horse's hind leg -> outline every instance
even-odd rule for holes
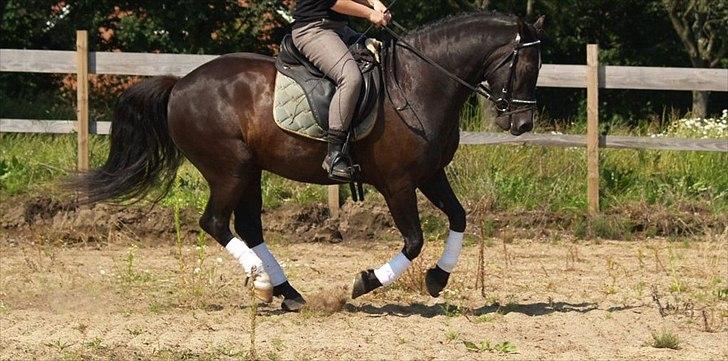
[[[264,242],[261,218],[262,204],[261,179],[261,172],[258,170],[256,175],[252,178],[247,187],[242,191],[243,196],[234,210],[235,217],[234,222],[236,232],[244,239],[246,243],[261,260],[265,271],[270,276],[270,281],[273,286],[273,296],[283,297],[282,308],[288,311],[299,311],[306,302],[303,298],[289,283],[281,267],[268,249]]]
[[[252,181],[251,175],[232,175],[225,171],[214,171],[203,166],[197,166],[208,181],[210,188],[210,196],[204,212],[199,222],[202,229],[209,234],[221,245],[240,263],[248,278],[252,277],[256,297],[265,302],[271,302],[273,289],[268,275],[264,273],[263,263],[256,253],[241,240],[234,236],[230,229],[230,219],[234,208],[241,198],[243,192]]]
[[[210,196],[202,216],[199,221],[201,228],[209,234],[233,256],[242,266],[248,277],[256,275],[253,282],[256,296],[263,301],[268,302],[272,300],[273,287],[268,276],[265,272],[263,263],[258,255],[244,242],[236,237],[230,230],[230,220],[233,212],[243,197],[243,193],[250,187],[259,186],[260,172],[252,161],[253,157],[251,152],[243,142],[233,139],[222,139],[211,142],[206,142],[204,147],[198,143],[204,138],[199,136],[195,138],[188,138],[180,137],[175,140],[187,157],[207,180],[210,190]]]
[[[435,266],[427,271],[426,276],[426,284],[428,292],[432,297],[437,297],[447,284],[450,274],[456,265],[461,251],[464,233],[466,225],[466,216],[463,208],[453,191],[443,169],[432,178],[420,185],[419,188],[426,197],[438,208],[446,214],[449,220],[450,230],[442,256]]]

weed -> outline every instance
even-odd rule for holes
[[[497,316],[493,314],[484,314],[475,318],[474,322],[477,323],[487,323],[494,322],[497,318]]]
[[[447,340],[449,341],[453,341],[459,338],[460,334],[460,333],[454,330],[450,329],[448,329],[445,334]]]
[[[256,331],[257,327],[258,307],[258,303],[255,294],[254,285],[255,279],[258,274],[255,270],[253,270],[251,279],[248,284],[249,293],[250,311],[249,317],[250,321],[249,351],[246,358],[250,360],[258,360],[257,352],[256,347]]]
[[[216,349],[216,353],[229,357],[234,358],[240,358],[246,355],[243,351],[237,350],[231,347],[227,346],[218,346]]]
[[[721,288],[723,289],[719,289],[715,290],[715,295],[719,301],[728,301],[728,288]]]
[[[683,283],[680,279],[674,278],[673,279],[669,287],[670,292],[675,293],[682,293],[686,292],[687,288],[687,287],[684,282]]]
[[[163,308],[163,305],[156,301],[149,302],[148,309],[150,313],[157,315],[161,313]]]
[[[473,342],[469,341],[463,341],[467,351],[479,353],[484,352],[495,352],[505,354],[510,354],[517,353],[517,348],[512,342],[506,341],[492,345],[488,339],[477,344]]]
[[[426,262],[430,263],[428,257],[423,255],[414,260],[410,266],[402,276],[397,281],[393,286],[394,289],[401,289],[413,293],[423,295],[427,294],[425,283],[425,278],[427,267]]]
[[[517,353],[517,350],[515,345],[507,341],[493,345],[493,349],[501,353],[507,354],[516,353]]]
[[[127,332],[132,336],[135,337],[141,335],[143,332],[144,334],[144,329],[138,326],[136,326],[132,328],[126,328]]]
[[[428,235],[433,235],[431,236],[436,237],[446,234],[447,226],[444,220],[439,217],[427,214],[421,215],[421,222],[423,234]]]
[[[650,346],[656,348],[667,348],[671,349],[676,350],[680,348],[680,341],[677,335],[670,331],[666,330],[663,330],[659,332],[653,332],[651,335],[653,340],[650,342]]]
[[[149,282],[151,279],[151,275],[147,272],[138,272],[135,268],[135,263],[136,255],[138,248],[136,245],[131,245],[128,250],[126,256],[124,260],[124,267],[121,273],[121,280],[127,285]]]
[[[485,282],[485,239],[482,235],[480,239],[477,267],[475,280],[475,289],[480,288],[481,297],[486,297]]]
[[[282,360],[280,356],[277,353],[273,351],[270,351],[266,353],[266,356],[267,360],[274,361],[278,361]]]
[[[46,345],[46,346],[57,349],[58,351],[62,352],[69,347],[75,344],[76,343],[71,343],[63,341],[59,339],[55,340],[44,344]]]
[[[85,346],[94,350],[100,350],[106,348],[106,347],[103,343],[103,339],[99,337],[95,337],[95,338],[85,343]]]
[[[461,308],[453,303],[454,300],[457,296],[455,292],[456,291],[448,290],[443,291],[443,296],[445,303],[440,306],[444,316],[451,318],[460,316],[463,314]]]
[[[495,235],[497,228],[496,224],[493,220],[489,218],[484,218],[481,224],[481,230],[480,235],[482,239],[486,239],[493,238]]]

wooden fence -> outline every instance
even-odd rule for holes
[[[462,133],[461,144],[474,145],[501,144],[526,144],[547,146],[586,147],[588,164],[587,193],[590,214],[598,213],[599,206],[599,173],[598,154],[599,148],[631,148],[671,150],[728,152],[728,140],[629,137],[621,136],[599,136],[598,131],[598,89],[624,89],[728,92],[728,69],[603,66],[598,63],[598,46],[589,44],[587,48],[587,65],[559,65],[545,64],[541,70],[538,82],[538,87],[575,88],[587,88],[587,135],[527,134],[517,137],[502,133]],[[0,119],[0,132],[41,133],[78,133],[78,169],[83,170],[88,169],[88,134],[109,134],[111,123],[89,121],[88,100],[88,74],[136,75],[141,76],[174,75],[183,76],[217,56],[200,55],[104,52],[88,52],[87,31],[77,31],[77,51],[59,51],[0,49],[0,72],[19,72],[77,74],[77,120],[46,120]],[[333,215],[339,212],[339,199],[338,186],[329,186],[329,205]]]

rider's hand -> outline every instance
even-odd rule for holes
[[[378,11],[384,13],[386,13],[388,9],[387,8],[380,0],[376,0],[371,3],[373,8]]]
[[[392,17],[391,13],[385,5],[379,0],[374,0],[372,4],[374,10],[381,12],[385,15],[386,24],[385,25],[390,23]]]
[[[386,26],[388,23],[388,19],[387,15],[386,15],[380,11],[376,10],[372,10],[369,15],[369,21],[373,23],[375,25],[379,27]]]

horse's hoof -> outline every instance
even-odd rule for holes
[[[258,300],[267,304],[272,302],[273,298],[273,292],[272,287],[260,288],[259,289],[256,284],[256,287],[254,287],[254,294],[255,296]]]
[[[426,273],[426,287],[429,294],[433,297],[438,297],[447,284],[449,279],[449,273],[443,270],[438,266],[429,269]]]
[[[298,312],[305,306],[306,302],[304,298],[299,296],[295,298],[284,298],[281,304],[281,308],[285,311],[290,312]]]
[[[355,299],[374,290],[375,289],[382,286],[381,282],[377,279],[372,269],[360,272],[355,278],[353,283],[352,290],[352,299]]]
[[[263,272],[253,277],[248,277],[245,282],[246,286],[250,282],[251,278],[253,283],[253,292],[255,297],[262,302],[267,303],[272,302],[273,296],[273,287],[267,274]]]

